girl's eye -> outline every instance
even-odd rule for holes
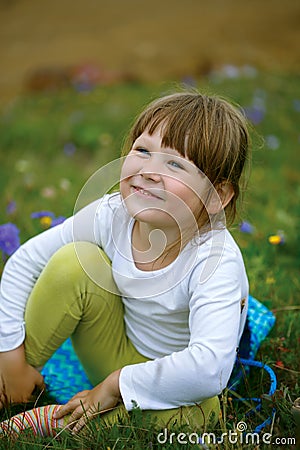
[[[180,169],[184,169],[184,166],[178,162],[173,160],[171,161],[169,161],[169,165],[173,167],[173,168]]]
[[[146,149],[141,147],[139,147],[135,149],[134,150],[141,154],[148,155],[151,153]]]

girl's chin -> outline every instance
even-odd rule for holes
[[[136,221],[146,223],[153,228],[158,228],[163,229],[163,228],[172,226],[177,227],[176,222],[171,216],[171,215],[164,211],[156,208],[147,207],[147,209],[142,209],[134,208],[130,205],[126,205],[128,213],[133,217]]]
[[[166,212],[160,211],[154,208],[147,208],[147,210],[135,210],[129,211],[129,212],[135,220],[142,222],[145,222],[151,224],[155,224],[159,227],[161,227],[165,226],[173,220],[170,217]]]

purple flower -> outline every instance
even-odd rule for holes
[[[62,216],[60,216],[58,217],[53,219],[51,225],[51,227],[53,227],[60,224],[64,222],[66,218]]]
[[[300,112],[300,100],[298,99],[294,99],[293,102],[293,106],[295,111]]]
[[[195,78],[192,76],[188,75],[184,77],[183,77],[182,81],[183,85],[187,87],[191,87],[193,88],[197,86],[197,82]]]
[[[38,218],[49,217],[53,219],[55,217],[54,213],[53,213],[49,211],[41,211],[39,212],[34,212],[31,214],[31,218]]]
[[[5,223],[7,224],[0,225],[0,249],[3,253],[3,257],[5,255],[10,256],[15,252],[20,245],[19,232],[19,230],[15,224],[9,223]]]
[[[222,71],[223,75],[227,78],[232,79],[239,78],[240,74],[240,69],[237,67],[233,65],[229,64],[223,66]]]
[[[73,156],[73,155],[76,151],[76,147],[74,143],[70,142],[67,142],[64,146],[64,152],[66,156]]]
[[[6,213],[10,215],[11,214],[13,214],[16,210],[16,202],[14,201],[10,201],[7,205],[6,209]]]
[[[280,146],[280,141],[277,136],[273,135],[269,135],[265,137],[266,146],[271,150],[277,150]]]
[[[265,110],[263,108],[253,105],[254,106],[245,107],[244,110],[246,117],[255,125],[259,125],[257,124],[261,123],[264,118],[265,114]]]
[[[262,122],[265,116],[266,112],[266,106],[265,102],[266,98],[266,94],[264,90],[257,89],[256,91],[255,89],[254,95],[252,101],[250,105],[245,107],[244,110],[246,117],[255,125],[257,125]]]
[[[244,233],[251,234],[253,233],[253,226],[248,222],[244,221],[242,222],[241,222],[239,226],[239,230]]]
[[[54,213],[50,211],[41,211],[39,212],[35,212],[31,214],[31,218],[36,218],[40,219],[40,222],[44,229],[45,228],[52,228],[57,225],[61,223],[66,219],[62,216],[56,217]]]

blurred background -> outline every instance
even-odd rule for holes
[[[0,58],[1,62],[0,83],[0,97],[3,103],[24,90],[39,90],[55,86],[63,86],[71,78],[80,75],[83,66],[89,65],[89,78],[112,82],[121,79],[149,81],[202,76],[224,65],[242,66],[247,65],[260,69],[283,71],[298,71],[300,67],[300,2],[296,0],[253,0],[249,1],[233,0],[154,0],[150,1],[132,0],[0,0]]]

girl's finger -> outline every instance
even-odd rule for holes
[[[70,413],[72,413],[82,402],[81,403],[79,399],[71,399],[69,402],[64,405],[61,405],[57,411],[55,413],[53,417],[56,419],[59,419]]]
[[[83,428],[86,423],[87,419],[86,417],[81,417],[81,418],[76,424],[73,428],[72,430],[72,434],[76,434],[77,433]]]
[[[53,415],[54,420],[55,419],[59,419],[61,418],[66,414],[64,408],[67,405],[60,405],[58,409],[57,409]]]
[[[89,419],[90,419],[93,417],[93,413],[89,410],[90,411],[85,412],[82,415],[80,419],[78,420],[76,424],[73,428],[72,433],[76,434],[78,432],[85,426]]]
[[[86,408],[82,402],[81,402],[79,406],[78,405],[76,409],[74,409],[68,421],[68,425],[72,425],[71,424],[75,425],[75,423],[77,420],[82,418],[82,416],[87,417],[87,413],[88,405]]]

